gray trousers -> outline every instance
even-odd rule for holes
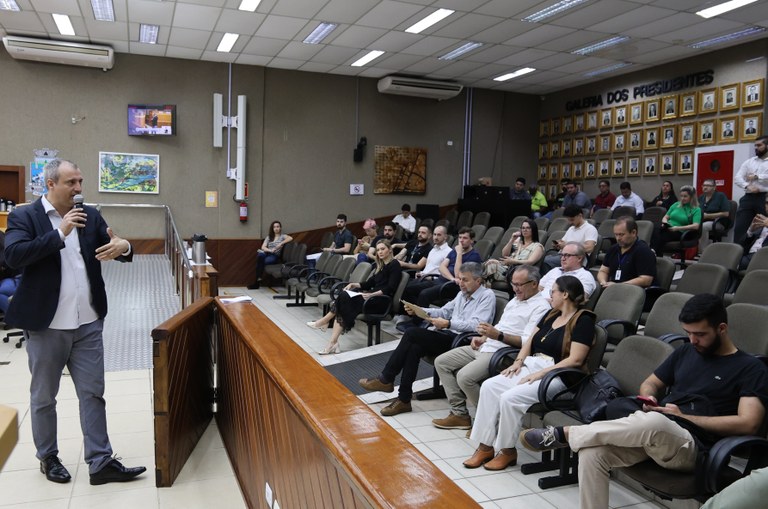
[[[454,415],[465,416],[469,415],[466,404],[468,400],[473,406],[477,407],[480,393],[480,384],[489,377],[489,367],[493,352],[481,353],[475,350],[470,346],[462,346],[442,354],[435,359],[435,368],[445,389],[448,400],[451,406],[451,411]]]
[[[58,455],[56,399],[64,366],[68,367],[77,392],[81,427],[84,439],[84,458],[91,474],[97,472],[109,462],[113,452],[108,438],[104,394],[105,384],[104,380],[103,329],[103,320],[99,320],[72,330],[62,330],[48,329],[40,331],[28,331],[27,350],[31,375],[30,395],[31,425],[38,459],[43,459],[51,455]]]

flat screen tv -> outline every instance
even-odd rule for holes
[[[176,135],[176,105],[128,105],[128,136],[165,136]]]

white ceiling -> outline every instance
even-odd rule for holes
[[[707,21],[694,13],[725,0],[592,0],[540,23],[528,23],[520,19],[556,2],[553,0],[262,0],[255,13],[236,10],[241,0],[113,0],[116,22],[95,21],[89,0],[17,0],[22,12],[0,11],[0,35],[20,35],[109,45],[121,53],[213,61],[377,78],[395,73],[462,82],[465,86],[542,94],[743,43],[750,38],[701,50],[691,49],[688,44],[755,26],[768,27],[768,0],[762,0]],[[455,9],[456,13],[417,35],[404,32],[407,27],[439,8]],[[569,53],[574,50],[619,34],[631,37],[630,41],[586,57]],[[307,45],[301,41],[322,21],[340,24],[320,45]],[[137,43],[140,22],[160,25],[158,44],[152,45]],[[66,37],[59,35],[50,13],[69,14],[78,36]],[[437,58],[471,40],[485,45],[450,62]],[[225,31],[241,34],[231,53],[218,53],[216,49]],[[537,68],[536,72],[502,83],[491,79],[523,67]],[[351,63],[373,49],[387,52],[365,67],[350,67]],[[634,65],[593,78],[584,77],[585,73],[625,61]],[[768,37],[768,31],[756,37]]]

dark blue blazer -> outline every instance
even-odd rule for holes
[[[66,245],[60,238],[58,231],[53,229],[40,199],[30,205],[18,207],[9,215],[5,241],[5,252],[6,262],[10,267],[22,270],[21,281],[11,301],[5,317],[6,323],[17,328],[36,331],[48,328],[56,312],[61,286],[61,264],[60,251]],[[92,295],[92,304],[99,317],[103,319],[107,313],[107,300],[100,262],[95,257],[97,248],[109,242],[106,222],[94,207],[84,206],[87,217],[86,225],[80,232],[80,244]],[[118,261],[132,261],[132,252],[126,257],[117,257]]]

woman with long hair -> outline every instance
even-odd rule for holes
[[[505,281],[505,277],[510,267],[526,264],[529,265],[534,265],[538,264],[544,254],[544,247],[539,241],[538,225],[531,220],[526,220],[521,223],[520,230],[512,235],[507,243],[503,246],[500,259],[490,259],[484,263],[484,275],[486,279],[493,279],[501,281]]]
[[[260,286],[260,280],[266,265],[279,263],[282,249],[284,245],[293,240],[292,237],[282,232],[282,223],[276,220],[271,223],[268,236],[264,239],[260,248],[257,253],[256,268],[256,277],[254,283],[248,286],[248,289],[258,289]]]
[[[671,242],[680,240],[684,232],[688,230],[697,230],[701,227],[702,215],[702,211],[698,205],[698,201],[695,190],[692,186],[681,186],[679,200],[669,208],[666,215],[662,218],[661,223],[653,232],[652,246],[658,257],[661,256],[664,244]]]
[[[665,180],[662,184],[661,189],[659,194],[650,201],[650,206],[658,206],[663,207],[668,210],[678,199],[674,191],[674,187],[671,181]]]
[[[473,456],[462,464],[467,468],[477,468],[484,465],[487,470],[501,470],[516,464],[517,454],[515,446],[522,428],[522,419],[528,408],[539,401],[538,392],[541,379],[549,372],[557,368],[577,368],[585,370],[587,357],[594,340],[595,314],[581,307],[586,298],[582,284],[575,276],[561,276],[555,282],[551,290],[552,310],[541,319],[531,335],[524,343],[513,364],[498,375],[485,381],[481,387],[476,417],[470,438],[480,443]],[[559,380],[552,383],[549,389],[553,394],[565,388]]]
[[[331,321],[335,318],[331,339],[326,348],[319,353],[323,355],[341,352],[338,341],[341,335],[352,328],[356,317],[362,311],[364,302],[373,296],[386,295],[393,297],[401,280],[402,269],[398,260],[394,259],[391,244],[388,240],[382,239],[376,245],[376,270],[364,283],[349,283],[332,305],[331,311],[319,320],[307,322],[308,326],[315,329],[325,330]],[[349,291],[353,291],[355,295],[350,295]]]

